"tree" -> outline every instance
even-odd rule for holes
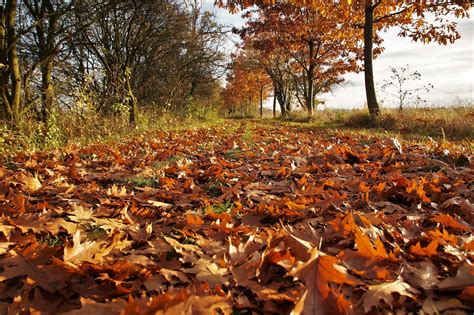
[[[40,69],[41,75],[40,84],[41,104],[40,119],[48,126],[53,109],[53,104],[55,96],[53,81],[53,72],[57,58],[63,48],[63,44],[71,36],[77,35],[78,31],[72,33],[70,31],[72,27],[72,21],[66,16],[75,10],[76,0],[65,1],[57,0],[32,0],[34,1],[23,0],[22,5],[26,9],[27,15],[23,17],[25,22],[27,19],[31,25],[25,25],[24,34],[20,40],[20,44],[27,55],[33,53],[34,57],[31,63],[31,67],[24,73],[24,85],[28,92],[25,95],[25,101],[29,102],[29,83],[32,75],[38,67]],[[91,17],[94,14],[89,12]],[[31,35],[30,39],[27,35]]]
[[[409,37],[414,41],[426,43],[433,41],[445,45],[461,38],[456,28],[457,23],[446,17],[451,16],[458,18],[469,18],[469,10],[472,6],[472,2],[460,0],[450,1],[407,1],[385,0],[353,0],[342,1],[334,0],[329,2],[339,5],[327,14],[337,15],[341,8],[349,7],[352,11],[350,17],[354,27],[364,28],[364,68],[367,105],[372,118],[377,117],[381,111],[376,98],[372,59],[379,52],[381,48],[374,49],[374,44],[381,43],[378,32],[396,26],[400,27],[399,36]],[[221,6],[226,6],[230,11],[235,11],[239,8],[245,8],[257,4],[272,4],[276,1],[268,0],[227,0],[226,2],[220,0],[216,3]],[[320,1],[291,0],[290,3],[298,7],[316,7],[320,5]]]
[[[98,95],[102,95],[100,110],[106,112],[113,111],[113,107],[128,110],[129,122],[132,126],[136,124],[136,111],[140,103],[142,107],[158,105],[162,111],[180,111],[201,87],[214,88],[213,82],[223,75],[222,35],[221,26],[216,22],[213,14],[203,11],[199,1],[178,4],[168,0],[148,1],[107,0],[107,4],[101,12],[100,17],[83,35],[86,49],[85,58],[96,63],[91,72],[97,83]],[[79,49],[75,49],[77,56],[83,58]],[[78,60],[77,65],[82,65]]]
[[[22,89],[22,82],[20,70],[20,63],[18,55],[17,42],[17,33],[15,27],[15,20],[17,12],[17,0],[7,0],[4,4],[0,5],[0,78],[1,92],[2,108],[8,120],[16,125],[20,122],[22,115],[28,110],[23,105],[21,97]]]
[[[414,82],[421,80],[421,73],[417,71],[411,72],[408,65],[398,68],[390,67],[391,73],[392,73],[389,80],[384,80],[382,85],[381,90],[390,96],[396,99],[399,110],[402,111],[405,105],[409,102],[414,102],[417,104],[421,102],[427,102],[418,94],[422,91],[428,92],[433,89],[434,85],[430,84],[417,87],[414,87]]]
[[[221,25],[216,22],[216,16],[212,13],[208,11],[203,11],[203,2],[196,0],[185,1],[185,9],[184,29],[177,46],[179,53],[175,53],[167,55],[166,60],[168,72],[167,79],[164,85],[166,92],[166,96],[165,104],[172,109],[185,106],[182,101],[186,101],[186,97],[193,98],[196,91],[200,85],[206,85],[213,82],[225,75],[225,59],[221,49],[223,45],[224,32]],[[185,98],[179,98],[183,94]]]
[[[428,43],[432,41],[445,45],[451,43],[460,38],[460,36],[456,29],[456,22],[448,20],[447,16],[454,16],[458,18],[464,18],[469,16],[468,11],[472,4],[466,1],[444,1],[440,2],[424,1],[411,2],[407,1],[377,0],[361,0],[353,2],[355,9],[364,8],[364,63],[365,83],[368,109],[373,119],[380,113],[380,108],[376,98],[373,70],[373,44],[378,31],[395,26],[400,26],[399,36],[404,37],[409,37],[414,41],[419,41],[424,43]]]
[[[229,114],[232,115],[236,113],[239,106],[240,110],[240,116],[242,117],[246,114],[248,114],[254,105],[258,104],[261,118],[263,115],[263,102],[269,96],[270,79],[259,63],[254,51],[241,50],[239,54],[234,57],[230,67],[230,71],[227,78],[227,84],[223,94]]]
[[[327,12],[333,12],[337,9],[334,3],[321,1],[318,5],[310,8],[297,8],[289,4],[260,5],[256,12],[258,16],[248,21],[246,26],[241,33],[244,38],[251,40],[256,48],[268,53],[275,51],[281,52],[290,57],[293,62],[293,71],[289,71],[294,79],[297,95],[302,97],[301,105],[306,108],[310,117],[313,115],[316,94],[328,91],[332,85],[342,81],[341,75],[347,72],[360,70],[357,61],[361,57],[360,32],[356,29],[350,27],[349,10],[339,10],[337,14]]]
[[[293,93],[293,83],[291,79],[292,62],[290,57],[282,51],[276,50],[271,51],[259,51],[259,58],[257,59],[265,71],[272,82],[274,99],[273,106],[274,117],[276,117],[276,101],[279,102],[281,115],[284,117],[290,113]]]

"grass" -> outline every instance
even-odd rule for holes
[[[215,183],[211,183],[206,189],[206,193],[207,192],[209,196],[217,198],[218,197],[222,195],[222,191],[219,185]]]
[[[164,113],[156,111],[142,109],[138,114],[137,122],[135,127],[129,125],[126,116],[115,117],[101,115],[97,113],[90,113],[83,115],[74,112],[58,114],[53,126],[47,130],[43,125],[32,118],[27,117],[19,126],[13,127],[8,122],[0,120],[0,154],[4,156],[26,151],[30,152],[65,147],[72,145],[81,147],[93,144],[104,144],[122,142],[127,139],[143,135],[151,136],[158,131],[176,131],[211,127],[222,123],[222,120],[211,114],[207,119],[190,117],[185,115]]]
[[[474,107],[464,107],[432,108],[409,108],[405,109],[401,112],[396,109],[383,109],[381,114],[375,121],[370,118],[367,110],[336,110],[332,109],[319,111],[316,112],[311,122],[308,122],[305,112],[294,112],[291,116],[284,119],[284,124],[297,125],[306,124],[303,125],[318,128],[325,128],[342,130],[350,132],[361,132],[369,134],[388,134],[401,136],[407,139],[418,139],[431,137],[431,138],[444,141],[463,141],[472,143],[474,136]]]
[[[221,204],[215,204],[210,207],[210,210],[216,214],[220,214],[229,212],[234,206],[234,202],[228,200]]]
[[[64,245],[64,241],[67,237],[67,234],[59,233],[61,234],[56,235],[52,235],[48,233],[44,236],[42,236],[38,237],[37,241],[40,243],[47,245],[49,247],[53,247],[62,246]]]
[[[84,225],[83,228],[90,238],[95,239],[99,238],[107,233],[106,230],[99,226],[91,224],[87,225]]]
[[[137,176],[133,176],[129,177],[113,180],[111,183],[119,185],[126,185],[141,188],[146,187],[150,187],[155,188],[159,187],[158,179],[157,178],[153,176],[149,177]]]
[[[137,176],[129,178],[128,179],[127,183],[135,187],[157,187],[158,183],[156,179],[153,177],[144,177]]]
[[[367,128],[376,128],[384,130],[397,132],[403,134],[414,136],[430,137],[447,141],[474,140],[474,129],[473,125],[474,119],[474,108],[465,108],[413,109],[406,109],[400,113],[398,110],[385,110],[377,120],[372,121],[363,113],[357,113],[349,116],[350,119],[339,120],[339,123],[346,127],[353,128],[360,128],[361,126]]]
[[[255,144],[253,132],[250,126],[248,125],[245,126],[245,131],[243,132],[241,136],[241,140],[245,143],[246,143],[250,146],[254,146]]]
[[[137,127],[130,127],[125,117],[104,116],[94,113],[86,115],[80,115],[76,113],[65,113],[56,117],[54,127],[47,131],[39,124],[31,119],[24,121],[22,125],[16,128],[9,127],[8,123],[0,121],[0,154],[5,165],[17,152],[45,150],[73,145],[80,147],[100,143],[104,144],[121,143],[137,136],[154,136],[159,130],[185,130],[197,128],[206,128],[224,123],[222,119],[211,116],[206,120],[181,115],[155,112],[148,110],[139,112]],[[436,140],[466,142],[471,147],[474,137],[474,106],[431,108],[408,108],[400,112],[396,109],[383,109],[381,115],[374,121],[370,119],[367,110],[338,110],[332,109],[317,111],[310,122],[305,111],[294,112],[283,120],[283,124],[310,127],[322,130],[331,129],[349,132],[365,133],[369,135],[381,135],[400,136],[406,139],[426,139],[430,137]],[[245,129],[240,135],[241,140],[250,146],[254,146],[254,135],[251,126],[245,123]],[[139,187],[155,186],[154,178],[130,178],[129,184]],[[235,136],[244,123],[239,122],[227,125],[223,132],[223,136]],[[223,153],[225,158],[238,161],[242,152],[238,149],[233,149]],[[182,157],[176,156],[164,161],[157,162],[156,166],[160,168],[179,161]],[[265,118],[261,121],[271,129],[274,119]],[[212,150],[212,145],[202,143],[202,150]],[[95,159],[95,156],[84,156],[84,159]],[[9,169],[15,165],[6,165]]]
[[[241,149],[235,148],[237,149],[232,149],[224,153],[224,157],[227,159],[236,161],[240,159],[242,153],[243,153]]]

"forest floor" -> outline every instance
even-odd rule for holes
[[[0,162],[0,313],[67,312],[71,314],[186,314],[232,314],[287,313],[298,314],[406,312],[437,314],[445,311],[472,312],[474,297],[474,175],[472,146],[429,140],[408,141],[387,135],[330,130],[277,123],[243,121],[227,121],[226,125],[185,131],[164,131],[114,144],[73,147],[29,154],[21,153]]]

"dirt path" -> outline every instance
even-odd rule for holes
[[[163,312],[167,314],[220,312],[227,314],[276,313],[313,314],[315,310],[334,313],[385,312],[392,309],[432,314],[446,310],[472,311],[474,298],[473,233],[474,217],[473,200],[474,170],[468,159],[473,153],[458,147],[431,143],[408,146],[394,139],[352,135],[279,125],[264,125],[251,122],[229,122],[229,126],[175,133],[163,132],[155,137],[139,138],[120,144],[18,156],[0,163],[0,313],[12,313],[42,311],[92,314],[98,312],[135,314]]]

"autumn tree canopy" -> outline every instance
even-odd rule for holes
[[[360,67],[356,60],[361,58],[362,52],[361,39],[362,33],[357,29],[351,27],[350,10],[339,10],[334,3],[326,2],[319,7],[309,8],[298,8],[288,4],[260,5],[258,9],[245,15],[250,18],[245,28],[241,29],[241,36],[256,49],[262,51],[265,55],[275,53],[286,55],[292,63],[292,69],[290,73],[294,82],[295,94],[301,106],[308,111],[309,117],[313,114],[315,96],[322,92],[328,92],[334,84],[343,82],[341,75],[347,72],[358,71]],[[338,14],[327,14],[334,11]]]
[[[249,115],[254,111],[255,107],[259,107],[260,116],[263,116],[263,102],[268,96],[270,84],[270,78],[262,66],[258,61],[255,51],[249,50],[241,50],[238,55],[234,56],[233,61],[229,67],[230,71],[227,77],[227,85],[223,92],[224,98],[224,104],[229,115],[240,114],[241,117]]]
[[[316,1],[294,0],[286,2],[296,7],[317,9],[324,8],[330,4],[335,6],[325,13],[336,18],[343,12],[347,12],[347,20],[353,28],[363,29],[365,85],[367,97],[367,103],[369,111],[374,118],[380,111],[375,92],[372,60],[377,51],[374,51],[374,43],[381,39],[378,36],[380,31],[396,26],[400,27],[399,36],[408,37],[415,41],[419,41],[424,43],[435,42],[445,45],[454,42],[460,37],[456,28],[457,24],[451,17],[464,18],[469,17],[469,9],[472,5],[470,1],[443,1],[439,2],[427,1],[403,1],[383,0],[375,1],[371,0],[359,1]],[[218,5],[224,6],[233,11],[243,8],[247,8],[253,5],[272,5],[276,1],[264,0],[231,0],[229,1],[217,1]]]

